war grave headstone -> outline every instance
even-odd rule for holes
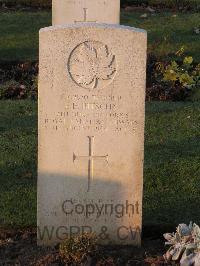
[[[146,63],[147,36],[145,31],[129,27],[96,23],[74,23],[74,25],[62,25],[40,29],[39,115],[38,182],[38,245],[53,245],[75,234],[88,233],[95,233],[102,244],[141,245],[142,212],[143,178],[144,134],[145,106]]]

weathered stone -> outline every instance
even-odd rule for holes
[[[70,24],[82,22],[89,22],[104,23],[119,24],[120,20],[120,0],[53,0],[52,5],[52,15],[53,25]]]
[[[103,243],[140,245],[140,237],[142,217],[143,160],[144,140],[144,116],[145,94],[146,56],[146,31],[128,27],[100,24],[76,24],[78,25],[50,27],[40,30],[40,64],[39,87],[39,161],[38,194],[38,243],[47,245],[54,244],[61,241],[67,236],[84,231],[94,231]],[[48,229],[51,237],[41,235]]]

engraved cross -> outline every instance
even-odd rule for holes
[[[105,160],[108,164],[108,155],[102,156],[95,156],[94,153],[94,136],[88,136],[89,142],[89,155],[87,156],[78,156],[74,154],[73,155],[73,163],[76,160],[87,160],[88,162],[88,190],[87,190],[89,193],[91,186],[91,181],[93,180],[94,170],[94,160]]]
[[[75,23],[80,23],[83,22],[81,23],[86,22],[92,22],[96,23],[98,21],[87,21],[88,9],[89,8],[83,8],[84,14],[84,20],[82,21],[75,21]]]

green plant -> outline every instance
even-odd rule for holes
[[[191,96],[192,92],[195,92],[200,89],[200,64],[195,65],[193,62],[193,57],[189,56],[183,57],[182,59],[182,56],[184,52],[184,48],[183,47],[178,51],[177,51],[175,55],[179,60],[172,60],[172,61],[168,63],[158,62],[156,65],[155,78],[157,82],[157,83],[162,85],[169,91],[173,91],[177,96],[177,98],[181,99],[181,100]]]
[[[68,264],[73,263],[73,265],[80,265],[83,261],[87,260],[89,256],[93,255],[97,250],[97,244],[96,246],[97,239],[95,235],[93,234],[85,233],[80,235],[68,238],[62,243],[60,244],[59,251],[60,255],[64,262]]]
[[[167,240],[166,245],[170,245],[171,247],[170,248],[164,256],[164,258],[168,261],[175,261],[180,262],[180,266],[196,266],[200,265],[200,230],[199,226],[194,223],[193,225],[191,221],[188,227],[186,224],[180,224],[177,228],[176,233],[168,233],[164,234],[164,238]]]

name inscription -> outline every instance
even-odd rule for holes
[[[127,104],[121,95],[116,96],[110,95],[65,95],[62,101],[64,100],[63,108],[52,114],[45,114],[43,124],[46,129],[51,130],[60,131],[58,130],[71,131],[85,131],[92,130],[96,132],[103,131],[112,130],[118,132],[127,132],[134,133],[138,124],[134,117],[134,112],[127,112]]]

